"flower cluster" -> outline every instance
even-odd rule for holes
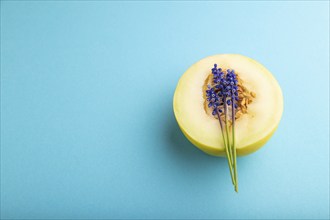
[[[238,85],[237,87],[238,82],[237,77],[234,71],[235,70],[228,69],[227,72],[226,76],[226,80],[223,81],[223,87],[225,87],[224,92],[224,96],[229,98],[226,100],[228,105],[230,105],[233,103],[234,103],[234,107],[237,108],[237,104],[235,104],[235,101],[238,101]]]
[[[213,108],[212,115],[216,115],[218,110],[219,110],[218,108],[221,104],[221,100],[219,96],[215,90],[215,88],[211,88],[211,86],[208,86],[208,90],[206,90],[206,94],[208,103],[208,107],[211,108],[211,107]]]
[[[206,95],[208,103],[208,107],[213,109],[212,114],[213,115],[217,115],[218,112],[222,112],[224,111],[218,107],[221,106],[225,103],[225,104],[229,105],[233,104],[234,108],[237,108],[237,104],[234,102],[238,101],[238,85],[237,87],[238,82],[237,77],[234,70],[228,69],[225,74],[225,72],[223,72],[221,68],[217,68],[217,64],[214,64],[214,68],[212,68],[213,79],[211,83],[215,86],[208,85],[208,89],[206,91]]]

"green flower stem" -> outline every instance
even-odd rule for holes
[[[234,99],[232,102],[232,144],[233,156],[234,164],[233,162],[234,171],[235,187],[235,191],[238,192],[238,183],[237,166],[237,157],[236,153],[235,136],[235,116]]]
[[[222,121],[220,115],[217,110],[217,114],[221,129],[222,137],[224,142],[226,153],[228,164],[230,171],[232,183],[233,185],[237,185],[235,183],[235,177],[233,171],[232,161],[229,155],[229,141],[227,145],[227,142],[224,135]]]
[[[229,149],[229,158],[230,156],[232,163],[233,161],[232,165],[234,172],[234,183],[235,191],[238,192],[238,187],[237,182],[235,176],[235,171],[236,157],[236,153],[235,151],[235,156],[233,156],[233,149]],[[228,142],[228,146],[230,147],[229,134],[228,124],[227,113],[227,105],[226,101],[227,101],[225,97],[224,104],[225,118],[226,134]]]
[[[225,98],[224,106],[225,120],[226,134],[228,142],[228,147],[230,147],[229,134],[228,127],[227,112],[227,107],[226,100]],[[229,149],[229,155],[231,159],[232,163],[233,162],[233,158],[232,151],[233,150]]]

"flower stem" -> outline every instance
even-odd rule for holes
[[[217,114],[221,129],[222,137],[224,142],[226,153],[228,164],[230,171],[232,183],[234,185],[236,185],[235,182],[233,171],[232,161],[229,155],[229,141],[227,145],[227,142],[224,135],[223,127],[221,118],[219,113],[217,110]]]
[[[236,193],[238,189],[238,188],[235,176],[235,169],[234,164],[235,166],[236,157],[234,159],[233,152],[233,148],[232,150],[230,146],[229,135],[228,123],[227,114],[227,99],[225,98],[227,98],[225,95],[224,104],[225,120],[226,132],[227,140],[228,140],[227,144],[228,142],[229,153],[229,157],[231,158],[233,170],[234,170],[234,185]],[[236,155],[236,153],[234,154]]]
[[[229,135],[228,126],[227,114],[227,110],[226,95],[224,101],[224,106],[225,120],[226,134],[228,142],[228,147],[230,147]],[[233,162],[233,158],[232,151],[233,150],[229,149],[229,155],[231,159],[232,163]]]
[[[234,175],[235,183],[235,191],[238,192],[238,184],[237,167],[237,162],[236,158],[237,158],[236,152],[235,137],[235,116],[234,99],[232,102],[232,134],[232,142],[233,158]]]

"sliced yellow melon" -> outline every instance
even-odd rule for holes
[[[235,134],[237,153],[238,156],[247,155],[257,150],[265,144],[273,134],[279,125],[283,110],[283,98],[281,89],[278,83],[274,77],[264,66],[252,59],[241,55],[233,54],[222,54],[208,57],[199,61],[190,67],[184,74],[179,81],[174,95],[173,106],[176,119],[183,133],[196,147],[209,154],[216,156],[226,156],[218,119],[207,113],[205,106],[205,84],[207,82],[214,64],[223,69],[234,69],[237,74],[242,80],[246,88],[256,94],[253,102],[248,105],[247,113],[240,116],[235,123]]]

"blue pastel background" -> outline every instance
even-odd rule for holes
[[[45,1],[1,1],[1,218],[12,218],[162,218],[271,219],[329,219],[329,2],[175,2]],[[172,97],[179,78],[189,66],[203,57],[218,53],[238,53],[254,58],[266,66],[278,80],[283,90],[285,101],[285,110],[278,130],[265,147],[253,154],[238,160],[240,189],[239,195],[233,192],[226,160],[206,155],[189,143],[179,130],[172,111]]]

